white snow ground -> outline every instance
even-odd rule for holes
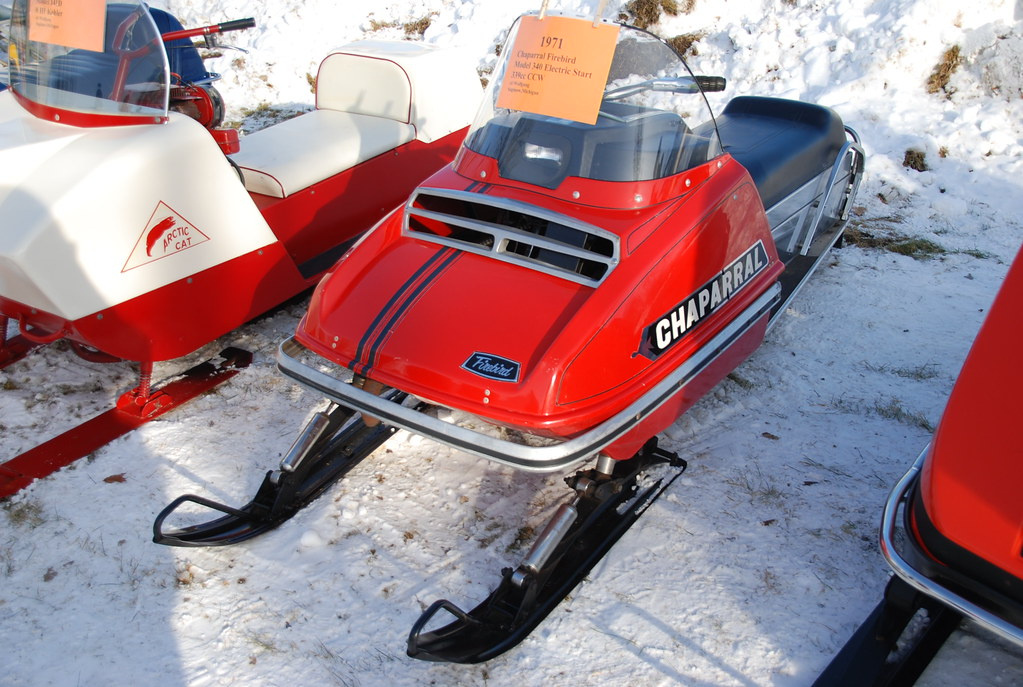
[[[844,246],[813,278],[758,352],[667,432],[666,444],[689,459],[690,468],[582,584],[520,647],[482,666],[431,665],[404,657],[405,635],[424,606],[440,596],[471,607],[498,581],[499,569],[520,558],[519,527],[543,523],[564,492],[559,476],[523,475],[403,434],[285,526],[251,543],[225,549],[175,550],[150,543],[152,518],[172,497],[189,492],[244,504],[320,400],[275,373],[272,351],[297,324],[301,303],[237,331],[185,360],[157,365],[157,376],[168,376],[230,344],[255,350],[255,364],[227,384],[0,504],[0,685],[808,685],[878,600],[888,574],[875,543],[881,505],[889,489],[925,445],[973,337],[1023,237],[1023,5],[1022,1],[844,0],[696,0],[693,13],[664,18],[655,29],[663,36],[701,32],[694,70],[728,77],[727,97],[747,93],[807,99],[833,107],[860,133],[869,159],[853,226],[881,237],[897,234],[934,241],[948,252],[923,260],[860,246]],[[484,69],[494,62],[495,41],[518,12],[537,8],[535,1],[433,0],[357,4],[318,0],[223,1],[169,0],[163,4],[189,24],[255,15],[259,28],[231,38],[251,53],[230,53],[212,63],[234,117],[265,102],[300,108],[312,105],[307,78],[328,48],[368,35],[398,37],[403,29],[374,27],[432,16],[424,41],[461,47]],[[0,458],[8,458],[99,411],[133,383],[129,365],[93,366],[54,346],[0,372]],[[927,685],[1023,685],[1023,652],[968,626],[951,640],[923,681]],[[963,62],[944,93],[928,94],[924,84],[947,49],[960,45]],[[924,152],[927,172],[902,166],[908,149]],[[594,1],[571,0],[565,6],[591,11]]]

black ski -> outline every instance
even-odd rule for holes
[[[355,412],[341,406],[336,406],[327,413],[318,413],[297,442],[298,447],[304,436],[309,436],[308,445],[301,447],[292,467],[268,472],[252,501],[238,509],[199,496],[188,494],[179,497],[162,510],[154,522],[154,542],[165,545],[191,547],[230,545],[252,538],[275,528],[290,518],[348,472],[387,440],[397,430],[384,424],[367,425]],[[184,503],[193,503],[224,514],[212,521],[169,531],[163,529],[164,521]],[[315,435],[309,430],[318,420],[321,424],[315,428]]]
[[[540,569],[529,570],[525,562],[517,570],[503,569],[501,584],[488,598],[471,611],[465,612],[449,601],[440,600],[432,604],[415,623],[408,638],[407,655],[423,660],[462,663],[479,663],[495,657],[517,645],[568,595],[625,532],[684,470],[687,464],[675,454],[657,448],[656,439],[652,439],[634,458],[616,463],[610,477],[600,475],[593,470],[581,472],[566,480],[579,493],[573,505],[578,514]],[[641,489],[636,482],[647,467],[665,463],[677,469],[675,473]],[[426,624],[442,609],[454,616],[455,622],[425,633]],[[560,510],[527,557],[528,561],[549,531],[559,528]]]
[[[889,580],[883,599],[860,626],[814,683],[814,687],[891,687],[912,685],[917,681],[947,639],[961,623],[962,615],[949,607],[915,590],[896,575]],[[922,610],[928,616],[925,624],[908,629],[912,620]]]

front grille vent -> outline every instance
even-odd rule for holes
[[[520,265],[585,285],[596,286],[604,280],[619,260],[619,238],[611,232],[526,203],[474,193],[443,189],[419,189],[406,205],[405,234]]]

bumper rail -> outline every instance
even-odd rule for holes
[[[897,529],[897,518],[900,508],[907,504],[909,493],[918,480],[929,447],[924,449],[909,470],[896,484],[886,502],[883,512],[880,536],[881,553],[898,577],[917,590],[943,603],[1003,638],[1023,647],[1023,629],[951,590],[939,582],[913,567],[911,563],[898,552],[895,545],[895,537]]]
[[[526,471],[539,472],[561,471],[585,461],[636,426],[689,383],[769,312],[779,297],[780,288],[776,284],[765,292],[698,351],[671,372],[661,381],[624,409],[590,430],[555,445],[536,447],[498,438],[447,422],[412,408],[388,401],[307,365],[298,359],[307,349],[291,337],[280,344],[277,356],[278,367],[283,374],[322,394],[334,402],[383,421],[388,424],[432,439],[460,450]]]

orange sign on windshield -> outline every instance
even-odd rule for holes
[[[614,53],[619,27],[613,24],[594,24],[589,20],[566,17],[550,16],[543,19],[533,16],[523,16],[518,31],[507,65],[497,102],[498,107],[562,118],[592,124],[596,122],[605,85]]]
[[[28,37],[32,41],[54,44],[69,48],[103,52],[106,14],[106,0],[29,0]]]

